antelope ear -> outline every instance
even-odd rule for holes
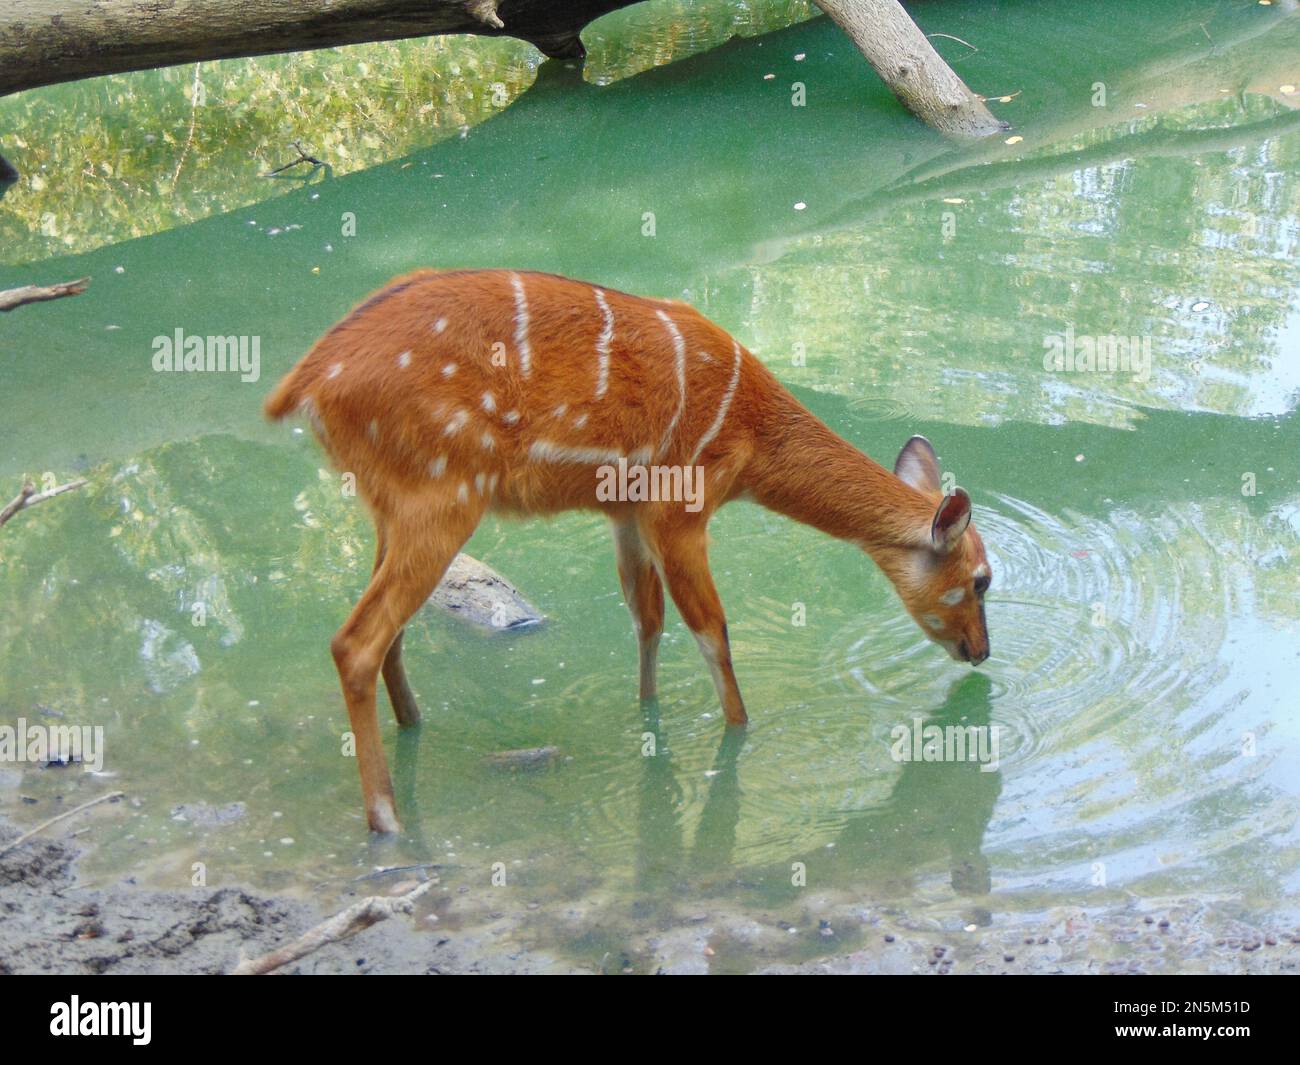
[[[894,466],[894,474],[914,488],[929,493],[936,493],[941,491],[939,466],[936,454],[928,440],[922,436],[916,435],[911,438],[900,451]]]
[[[940,553],[946,553],[954,547],[966,530],[971,520],[971,501],[969,495],[962,488],[955,488],[952,494],[945,496],[939,505],[933,518],[930,535],[933,548]]]

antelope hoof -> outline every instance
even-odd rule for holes
[[[401,832],[401,825],[390,799],[380,799],[368,808],[368,821],[371,831],[381,835],[393,835]]]

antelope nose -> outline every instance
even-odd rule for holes
[[[968,656],[968,660],[972,666],[978,666],[989,658],[990,650],[987,641],[984,648],[978,655],[972,655]]]

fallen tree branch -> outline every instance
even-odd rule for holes
[[[210,60],[277,53],[434,35],[467,33],[516,37],[534,45],[550,58],[581,59],[585,53],[578,34],[594,19],[639,0],[486,0],[245,0],[235,3],[160,3],[155,0],[8,0],[0,5],[0,96],[34,87],[114,73]]]
[[[0,857],[2,857],[39,833],[54,824],[101,803],[116,800],[124,797],[125,793],[121,791],[115,791],[98,797],[53,817],[43,822],[11,842],[0,848]]]
[[[0,6],[0,96],[43,85],[120,72],[202,61],[441,34],[471,33],[514,37],[529,42],[549,57],[580,60],[586,55],[579,34],[590,21],[640,0],[442,0],[305,0],[291,5],[274,0],[242,0],[238,3],[159,4],[156,0],[10,0]],[[1004,128],[943,60],[897,0],[815,0],[848,35],[902,103],[924,121],[948,135],[982,137]]]
[[[431,878],[404,895],[393,897],[368,896],[319,924],[292,942],[255,959],[243,960],[233,969],[231,975],[263,975],[302,958],[326,945],[344,940],[373,925],[400,913],[410,913],[416,900],[439,882],[436,878]]]
[[[324,161],[305,152],[300,141],[290,141],[290,145],[297,153],[298,157],[283,165],[264,173],[263,177],[271,177],[303,163],[309,164],[316,168],[328,166]]]
[[[0,511],[0,526],[4,525],[17,513],[22,510],[68,491],[84,486],[88,481],[80,479],[38,493],[32,481],[25,482],[18,495]]]
[[[855,45],[902,104],[924,122],[946,135],[962,138],[986,137],[1008,127],[989,112],[983,101],[970,90],[938,53],[897,0],[815,0],[818,6],[851,38]]]
[[[29,285],[7,290],[0,291],[0,312],[7,312],[26,304],[76,295],[84,292],[90,278],[85,277],[76,280],[47,286]]]

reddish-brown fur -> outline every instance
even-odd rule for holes
[[[757,359],[687,304],[633,296],[552,275],[524,272],[423,270],[397,279],[361,304],[320,339],[266,400],[266,414],[275,419],[303,410],[339,469],[352,473],[375,518],[378,545],[372,582],[331,644],[354,731],[369,823],[380,832],[398,828],[376,717],[375,686],[381,671],[399,723],[419,720],[400,661],[401,629],[431,592],[486,510],[539,515],[577,508],[603,509],[613,522],[619,576],[640,640],[642,697],[653,696],[665,584],[710,665],[728,724],[747,720],[730,661],[725,619],[709,570],[705,529],[716,507],[741,495],[866,549],[893,582],[909,612],[955,656],[981,662],[989,649],[977,579],[988,571],[983,546],[969,522],[969,498],[960,490],[944,498],[932,449],[915,437],[898,457],[903,480],[844,442],[800,404]],[[687,466],[696,452],[705,477],[702,508],[691,513],[681,501],[623,502],[597,500],[595,471],[616,453],[656,466]],[[602,340],[609,353],[604,393],[598,397]],[[966,589],[961,603],[939,602],[959,589]]]

